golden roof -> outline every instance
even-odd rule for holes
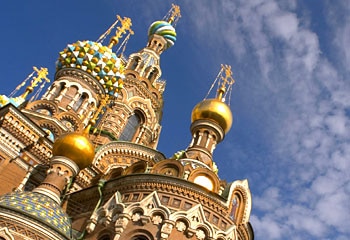
[[[229,131],[232,125],[233,119],[232,113],[228,105],[225,103],[216,98],[214,99],[206,99],[196,105],[192,111],[192,122],[196,121],[197,120],[209,120],[214,122],[218,124],[224,131],[226,133]]]

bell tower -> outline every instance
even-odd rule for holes
[[[102,116],[97,126],[93,140],[96,144],[101,145],[116,140],[130,142],[138,144],[155,149],[157,146],[161,129],[161,123],[163,103],[163,93],[165,89],[165,81],[161,79],[160,55],[174,44],[176,40],[176,35],[175,26],[180,16],[180,8],[174,4],[163,20],[152,23],[148,31],[148,41],[146,47],[135,53],[131,54],[126,62],[124,85],[117,100],[112,103]]]

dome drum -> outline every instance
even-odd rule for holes
[[[68,175],[69,177],[74,176],[78,174],[80,169],[77,163],[73,162],[69,159],[65,157],[61,156],[55,156],[50,160],[50,164],[53,168],[56,164],[60,166],[60,171],[68,173],[73,173]],[[63,166],[67,168],[68,169],[62,169]]]
[[[89,86],[93,91],[91,92],[94,98],[97,98],[96,94],[100,95],[105,93],[104,87],[99,81],[89,74],[84,71],[83,70],[71,67],[66,67],[64,68],[56,71],[55,78],[55,82],[64,83],[67,81],[71,82],[75,80],[76,81],[78,80],[80,84],[82,82]]]
[[[205,125],[205,128],[208,128],[215,132],[216,137],[217,139],[217,143],[221,142],[224,138],[225,137],[225,133],[223,129],[217,122],[211,120],[207,121],[209,120],[198,119],[198,120],[193,121],[190,128],[192,134],[194,134],[201,130]]]

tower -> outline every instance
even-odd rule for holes
[[[60,53],[56,66],[55,79],[39,101],[22,101],[20,105],[14,105],[5,101],[0,111],[1,116],[0,127],[2,143],[6,140],[13,145],[1,147],[1,154],[5,160],[0,163],[0,177],[4,168],[21,169],[9,187],[0,189],[4,192],[14,191],[0,197],[0,237],[7,238],[27,237],[31,239],[95,239],[104,240],[197,239],[242,240],[255,238],[249,220],[251,205],[251,196],[247,180],[239,180],[229,183],[219,178],[213,156],[213,151],[229,131],[232,124],[232,114],[226,99],[234,82],[230,66],[223,64],[215,83],[218,87],[214,98],[206,98],[195,106],[192,112],[191,134],[193,139],[187,149],[168,157],[157,150],[161,125],[165,82],[160,79],[162,73],[160,63],[161,54],[174,45],[176,38],[175,26],[181,15],[179,6],[174,5],[164,19],[151,24],[148,31],[148,40],[145,47],[126,58],[123,53],[117,54],[113,50],[117,45],[123,47],[129,36],[133,34],[131,19],[118,16],[116,21],[98,41],[78,41],[69,45]],[[30,198],[52,203],[52,207],[58,213],[57,218],[66,225],[64,233],[55,225],[37,217],[38,209],[29,207],[36,204]],[[107,46],[102,42],[118,23],[117,30]],[[16,210],[9,202],[12,197],[17,198],[22,208]],[[22,220],[17,227],[27,231],[13,231],[13,220],[17,217]],[[51,233],[50,237],[39,234],[46,229]],[[38,227],[25,225],[26,221],[35,222]],[[42,174],[44,181],[37,176],[48,168],[47,174]],[[15,213],[10,216],[3,214],[8,212]],[[43,216],[50,216],[47,209]]]
[[[88,138],[82,134],[76,133],[69,133],[58,138],[53,147],[53,156],[50,161],[50,167],[45,178],[40,185],[32,191],[23,191],[19,190],[0,196],[0,223],[4,230],[0,235],[1,239],[49,239],[53,240],[60,239],[72,239],[72,228],[70,218],[61,207],[61,201],[67,186],[77,174],[81,168],[83,168],[90,164],[94,156],[94,147]]]

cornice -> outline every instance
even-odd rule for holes
[[[55,81],[59,80],[59,78],[64,77],[73,77],[76,79],[82,80],[82,81],[87,83],[97,92],[95,93],[101,94],[99,95],[105,94],[104,88],[102,86],[96,79],[84,72],[84,71],[72,68],[64,68],[56,72],[55,77]]]
[[[157,191],[161,192],[166,193],[166,192],[173,193],[184,198],[189,198],[197,202],[199,201],[204,206],[214,210],[215,209],[219,214],[225,215],[228,209],[225,205],[226,199],[222,198],[221,196],[206,190],[206,189],[198,185],[180,178],[165,176],[166,175],[150,174],[133,174],[120,177],[110,181],[106,184],[105,191],[109,192],[108,196],[117,190],[123,193],[131,190],[134,191],[146,190],[149,191]]]

